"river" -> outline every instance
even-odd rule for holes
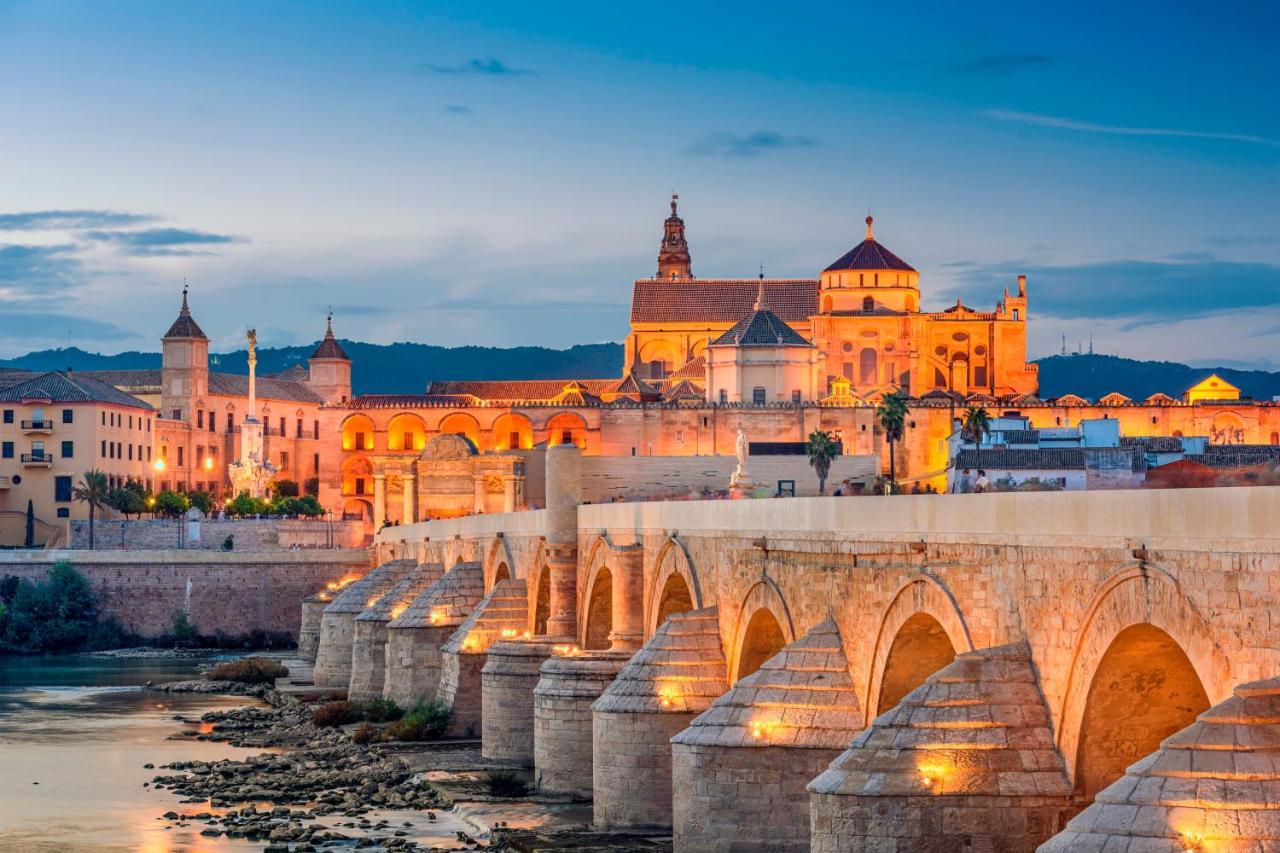
[[[197,661],[189,659],[117,659],[83,656],[0,657],[0,850],[39,853],[56,851],[211,851],[261,849],[262,844],[239,839],[202,837],[198,822],[182,828],[159,818],[165,811],[186,809],[171,792],[144,787],[158,771],[143,768],[147,762],[158,766],[176,760],[241,758],[258,751],[186,738],[169,739],[192,727],[173,719],[174,714],[196,719],[206,711],[241,706],[250,701],[242,697],[151,693],[140,689],[148,680],[157,682],[190,678],[196,674]]]

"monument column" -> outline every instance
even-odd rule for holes
[[[628,653],[638,650],[643,645],[643,547],[639,544],[613,550],[612,627],[609,637],[612,651],[624,651]]]
[[[404,472],[403,477],[403,504],[402,523],[409,524],[416,522],[416,484],[415,474],[411,472]]]
[[[386,475],[382,472],[375,472],[373,476],[374,484],[373,519],[373,527],[376,534],[381,528],[386,518]]]
[[[577,637],[577,550],[578,534],[577,513],[581,498],[580,461],[582,451],[572,444],[560,444],[547,449],[545,478],[546,488],[548,563],[550,582],[550,610],[546,632],[553,637]]]

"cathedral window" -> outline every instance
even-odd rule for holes
[[[766,402],[766,388],[758,386],[753,388],[752,397],[753,405],[758,406],[763,406]]]
[[[875,349],[869,348],[864,348],[860,354],[860,382],[864,384],[874,384],[877,380],[877,354]]]
[[[853,344],[850,342],[844,342],[842,345],[842,350],[845,352],[851,352],[853,348]]]

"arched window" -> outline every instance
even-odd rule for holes
[[[874,308],[874,299],[869,296],[863,298],[863,311],[872,311]]]
[[[1013,309],[1012,313],[1014,322],[1019,321],[1020,317],[1020,313],[1019,309]]]
[[[860,376],[860,382],[864,384],[874,384],[877,380],[877,353],[875,349],[869,348],[864,348],[860,354],[860,364],[859,368]]]

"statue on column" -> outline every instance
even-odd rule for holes
[[[248,351],[248,413],[241,427],[240,458],[228,465],[228,476],[235,494],[246,492],[255,497],[264,497],[268,483],[274,478],[277,469],[265,458],[263,438],[263,426],[256,416],[256,352],[257,338],[255,329],[247,329]]]

